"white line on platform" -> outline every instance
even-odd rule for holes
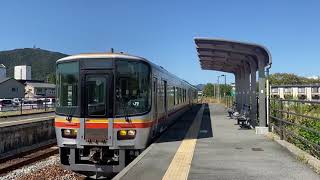
[[[183,140],[178,149],[165,174],[163,177],[163,180],[186,180],[188,177],[194,152],[196,144],[197,138],[201,123],[204,109],[204,105],[203,104],[201,108],[198,112],[192,124]]]

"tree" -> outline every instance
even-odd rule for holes
[[[214,85],[211,83],[209,83],[205,85],[203,89],[203,94],[208,97],[213,97],[214,95]]]
[[[225,96],[223,95],[230,96],[231,96],[232,88],[230,85],[226,85],[222,84],[221,86],[220,84],[220,96]]]
[[[49,83],[55,84],[56,82],[56,77],[55,73],[51,73],[47,76],[48,82]]]
[[[311,79],[304,77],[299,76],[291,73],[275,73],[270,75],[269,80],[271,85],[294,85],[309,84],[320,83],[320,80],[318,79]]]
[[[215,90],[215,87],[217,88],[218,87],[217,84],[215,84],[209,83],[205,85],[203,90],[203,94],[208,97],[211,97],[215,96],[214,91],[214,90],[217,92],[217,89]],[[220,84],[220,96],[223,97],[224,95],[229,96],[231,95],[232,87],[229,85]]]

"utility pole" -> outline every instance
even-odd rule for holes
[[[224,93],[224,97],[226,97],[226,75],[224,74],[220,76],[223,77],[224,77],[224,86],[225,84]]]

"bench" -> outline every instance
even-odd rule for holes
[[[240,114],[238,115],[237,120],[237,124],[239,124],[241,128],[251,128],[250,121],[251,121],[250,116],[250,106],[248,105],[244,105],[242,109]]]
[[[233,115],[236,111],[236,103],[234,102],[231,107],[228,108],[227,111],[230,118],[233,118]]]

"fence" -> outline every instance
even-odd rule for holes
[[[5,117],[12,116],[29,114],[45,112],[53,112],[55,109],[55,100],[52,98],[40,98],[24,99],[20,99],[14,98],[16,99],[1,99],[0,102],[0,117]]]
[[[221,99],[220,103],[224,104],[226,108],[227,107],[232,107],[235,102],[235,97],[233,96],[223,96],[225,97],[221,97]]]
[[[280,138],[294,144],[300,148],[308,152],[319,159],[320,159],[320,102],[316,101],[289,100],[278,99],[270,99],[270,119],[269,126],[270,130],[278,134]]]

